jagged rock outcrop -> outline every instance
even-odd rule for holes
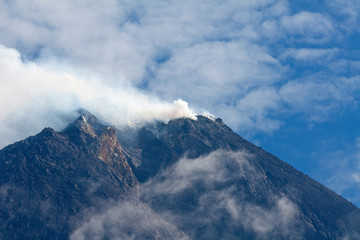
[[[37,135],[11,145],[0,151],[0,239],[68,239],[72,232],[76,232],[73,239],[88,239],[93,237],[85,235],[90,231],[75,231],[89,221],[95,216],[102,215],[115,205],[119,207],[112,211],[117,211],[122,205],[131,206],[136,206],[142,214],[132,216],[128,214],[127,218],[134,221],[119,227],[122,238],[141,239],[145,238],[152,239],[166,239],[172,236],[187,239],[185,235],[170,224],[160,218],[139,200],[138,182],[128,163],[127,158],[116,137],[115,128],[100,124],[95,117],[90,114],[83,114],[76,121],[61,132],[57,132],[50,128],[46,128]],[[137,232],[137,223],[144,224],[144,217],[155,220],[159,225],[152,225]],[[102,234],[99,239],[107,238],[112,232],[106,230],[107,225],[104,225]]]

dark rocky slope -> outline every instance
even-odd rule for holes
[[[274,156],[237,135],[219,119],[214,120],[201,116],[196,120],[181,118],[164,123],[160,122],[146,124],[141,127],[116,129],[102,124],[90,114],[82,110],[82,114],[76,121],[61,132],[47,128],[37,135],[11,145],[0,151],[0,239],[189,239],[187,235],[194,239],[360,239],[360,210],[346,200]]]
[[[185,238],[187,237],[170,224],[161,219],[144,204],[139,201],[138,182],[127,162],[127,158],[115,135],[115,128],[102,125],[90,114],[80,115],[76,121],[61,132],[56,132],[48,127],[37,135],[11,145],[0,151],[0,239],[68,239],[71,233],[78,228],[83,229],[78,231],[73,235],[73,239],[88,239],[96,236],[87,236],[93,229],[84,227],[91,218],[102,214],[115,206],[119,206],[114,211],[123,205],[136,207],[143,214],[139,216],[128,213],[127,218],[134,221],[120,227],[116,234],[124,239],[154,239]],[[140,229],[136,224],[144,223],[144,219],[155,221],[159,224]],[[103,232],[99,239],[115,235],[104,226],[102,230]]]
[[[214,121],[199,115],[197,121],[189,119],[174,119],[167,124],[159,123],[145,126],[133,132],[134,136],[131,140],[122,138],[120,131],[118,137],[135,159],[129,162],[142,185],[143,199],[165,218],[177,225],[186,233],[196,239],[321,239],[360,238],[360,210],[343,198],[269,153],[238,136],[219,119]]]

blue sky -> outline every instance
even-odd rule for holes
[[[359,125],[360,59],[359,1],[350,0],[314,1],[258,0],[230,1],[147,1],[107,0],[99,2],[76,0],[53,3],[42,1],[10,1],[0,0],[0,110],[0,132],[3,146],[10,142],[35,133],[46,125],[60,129],[69,119],[65,113],[79,106],[105,114],[108,119],[114,118],[123,121],[130,119],[167,119],[178,116],[191,116],[194,110],[198,113],[207,112],[219,117],[241,135],[329,187],[360,206],[360,133]]]

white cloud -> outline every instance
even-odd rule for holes
[[[277,61],[263,49],[257,45],[252,44],[248,42],[209,42],[190,47],[177,54],[159,68],[156,79],[152,82],[150,88],[162,94],[167,94],[170,96],[177,94],[184,97],[193,99],[200,104],[208,102],[208,99],[204,99],[205,96],[211,96],[211,100],[217,102],[221,102],[233,95],[240,95],[245,93],[250,88],[261,84],[270,85],[278,80],[280,67]],[[180,84],[185,87],[178,89],[175,85]]]
[[[12,142],[36,133],[46,126],[50,126],[59,130],[66,125],[71,118],[71,114],[79,108],[84,108],[101,117],[109,123],[117,125],[135,121],[145,121],[160,120],[167,121],[173,118],[182,117],[195,118],[195,113],[189,109],[188,104],[180,99],[170,103],[164,102],[155,97],[150,97],[126,84],[117,88],[111,87],[98,79],[82,79],[67,73],[52,72],[32,62],[25,63],[21,61],[19,52],[0,46],[0,76],[2,87],[0,91],[0,123],[1,147]]]
[[[98,71],[106,72],[108,68],[113,69],[117,69],[116,74],[120,79],[130,79],[134,80],[141,79],[144,75],[146,60],[146,53],[144,57],[144,46],[137,41],[131,34],[134,24],[128,21],[128,18],[135,6],[126,1],[121,2],[110,0],[104,1],[100,3],[88,3],[80,0],[78,1],[64,1],[54,4],[50,4],[43,1],[35,1],[23,2],[19,1],[7,2],[2,2],[1,15],[5,16],[0,27],[3,33],[0,39],[2,44],[19,49],[28,56],[34,54],[48,54],[48,52],[52,52],[57,55],[63,56],[75,66],[92,68]]]
[[[268,209],[248,203],[243,206],[234,205],[234,199],[226,199],[231,202],[230,208],[232,212],[237,212],[236,215],[240,218],[244,218],[239,221],[242,221],[246,228],[254,229],[260,236],[266,236],[266,234],[277,228],[281,229],[283,235],[291,235],[291,226],[295,223],[298,212],[296,205],[285,197],[281,197],[283,198],[276,199],[275,204],[271,209]]]
[[[239,101],[244,98],[252,88],[259,86],[270,86],[279,81],[282,69],[278,62],[262,48],[248,42],[212,42],[193,46],[175,55],[167,62],[161,65],[157,72],[157,78],[150,83],[149,88],[159,95],[169,99],[173,96],[177,96],[193,103],[200,107],[210,110],[214,114],[223,117],[229,125],[235,129],[239,129],[239,125],[243,129],[252,128],[258,124],[263,125],[262,119],[266,122],[266,112],[260,113],[262,109],[254,110],[250,108],[239,107]],[[262,118],[253,119],[254,111],[257,111]],[[238,119],[236,122],[231,120],[231,115]],[[246,121],[241,121],[242,117],[249,119]],[[244,110],[252,110],[249,112]]]
[[[300,61],[307,62],[310,64],[314,64],[315,60],[317,60],[317,63],[323,63],[324,59],[326,61],[332,60],[336,55],[339,51],[339,50],[335,48],[331,49],[323,49],[313,48],[315,49],[307,48],[301,48],[299,49],[289,48],[282,54],[281,58],[286,58],[290,57],[295,59],[296,60]]]
[[[319,75],[316,80],[311,79],[302,79],[291,81],[281,87],[279,91],[279,95],[284,103],[290,111],[303,113],[303,116],[310,120],[311,122],[322,121],[328,119],[329,114],[333,114],[336,110],[346,106],[350,107],[357,103],[356,102],[353,97],[354,92],[358,89],[359,78],[344,78],[327,80],[326,76]]]
[[[242,126],[250,126],[254,129],[258,128],[265,132],[272,132],[280,127],[281,122],[276,120],[268,119],[267,116],[271,111],[277,111],[281,104],[281,99],[277,92],[274,88],[261,88],[251,92],[243,98],[238,101],[235,108],[239,111],[242,116],[244,122],[237,125]]]
[[[295,41],[301,41],[318,44],[330,41],[334,34],[335,30],[331,20],[324,15],[317,13],[305,12],[301,12],[291,16],[284,16],[281,21],[281,24],[285,31],[292,36],[293,36]]]
[[[283,124],[273,115],[297,113],[312,122],[327,120],[340,109],[356,105],[358,100],[360,66],[356,52],[349,54],[347,37],[358,32],[359,20],[359,1],[345,0],[325,1],[319,12],[297,11],[291,8],[292,1],[281,0],[173,1],[109,0],[94,2],[80,0],[49,2],[39,0],[25,1],[16,0],[10,1],[0,0],[0,44],[10,48],[0,47],[0,147],[39,131],[45,126],[51,126],[60,130],[71,118],[68,113],[81,106],[95,113],[101,113],[105,119],[116,123],[139,119],[146,120],[157,118],[164,120],[179,116],[194,116],[185,101],[172,101],[179,98],[186,100],[198,109],[205,109],[220,117],[233,128],[245,132],[263,131],[272,132]],[[292,58],[307,68],[293,67],[286,61]],[[355,172],[352,179],[358,179]]]
[[[70,240],[82,240],[91,238],[95,240],[106,239],[119,239],[124,240],[147,239],[181,239],[185,240],[189,239],[186,235],[176,229],[176,227],[166,222],[153,212],[149,207],[142,203],[133,200],[132,202],[128,201],[121,201],[108,207],[109,208],[100,213],[91,214],[70,236]]]
[[[50,61],[55,65],[66,65],[80,72],[88,71],[99,76],[108,87],[123,88],[124,84],[129,84],[169,101],[180,98],[189,102],[198,109],[205,109],[220,117],[234,129],[249,131],[273,131],[279,127],[279,123],[270,113],[283,108],[282,102],[268,96],[269,102],[279,104],[267,107],[258,104],[252,105],[258,109],[238,107],[237,103],[250,98],[260,88],[280,88],[294,77],[292,66],[287,65],[286,60],[291,57],[311,67],[315,62],[321,70],[330,68],[334,58],[342,51],[341,46],[334,46],[328,41],[337,38],[338,28],[341,24],[330,14],[291,11],[291,2],[285,0],[229,1],[153,1],[108,0],[98,3],[79,0],[73,1],[62,1],[55,4],[36,0],[26,2],[0,0],[0,43],[18,50],[24,59],[31,59],[42,66]],[[349,0],[342,11],[349,12],[353,6]],[[353,8],[351,16],[355,16],[357,12]],[[318,46],[326,43],[327,47]]]
[[[144,78],[148,65],[162,48],[170,51],[189,46],[197,42],[202,42],[208,39],[227,38],[232,38],[233,21],[228,21],[238,11],[246,13],[246,9],[260,7],[267,7],[269,0],[259,1],[232,1],[223,3],[215,1],[208,2],[198,1],[184,1],[180,2],[172,1],[121,1],[107,0],[100,3],[90,3],[79,0],[51,4],[40,1],[23,2],[19,1],[1,1],[1,17],[0,28],[3,33],[0,38],[2,44],[20,49],[22,53],[29,55],[36,54],[45,55],[50,52],[62,56],[78,67],[89,67],[105,73],[111,72],[121,79],[138,83]],[[250,14],[248,19],[236,20],[241,28],[252,19]]]
[[[327,186],[353,203],[358,207],[360,204],[360,191],[359,193],[360,185],[360,152],[359,139],[357,139],[355,143],[347,145],[340,146],[332,151],[326,152],[322,152],[319,154],[320,158],[320,163],[322,168],[313,174],[319,179]]]
[[[356,31],[358,31],[358,25],[360,17],[359,8],[360,10],[360,3],[359,1],[347,0],[327,0],[326,2],[329,6],[332,12],[337,15],[338,18],[345,18],[345,24],[343,24],[339,25],[340,28],[344,28],[346,29],[348,33],[350,33],[355,30]]]
[[[210,236],[222,239],[232,239],[240,228],[254,233],[260,239],[271,238],[273,232],[279,232],[284,236],[292,235],[293,228],[297,222],[298,210],[296,204],[280,193],[274,193],[270,191],[266,193],[267,199],[262,202],[268,202],[264,205],[258,203],[246,192],[248,191],[258,196],[256,191],[265,191],[258,188],[260,184],[266,184],[266,176],[261,170],[252,165],[252,156],[244,152],[230,152],[219,150],[195,159],[182,158],[172,167],[165,170],[158,176],[150,180],[142,185],[142,196],[151,206],[155,206],[156,211],[163,217],[184,229],[192,237],[196,238],[197,230],[202,228],[202,237]],[[177,199],[185,199],[189,200],[185,203],[178,204]],[[215,230],[222,225],[223,232]],[[168,204],[161,205],[160,201],[164,201]],[[224,218],[229,220],[224,222]]]
[[[225,182],[235,176],[232,175],[228,175],[228,168],[227,164],[232,166],[237,173],[239,178],[243,177],[247,170],[251,175],[254,171],[254,168],[249,164],[248,159],[252,157],[244,152],[227,152],[223,150],[212,152],[212,153],[206,156],[202,156],[196,159],[190,159],[184,158],[178,161],[173,167],[168,169],[164,174],[166,177],[164,182],[160,180],[163,176],[153,179],[146,183],[145,184],[145,188],[146,194],[175,194],[193,186],[197,181],[202,180],[211,185],[212,182]],[[219,160],[223,158],[223,162]],[[147,189],[148,186],[151,189]]]
[[[174,1],[118,1],[108,0],[101,3],[89,3],[78,0],[51,4],[40,1],[23,2],[17,1],[1,1],[0,16],[0,28],[3,33],[0,37],[0,43],[17,49],[22,53],[24,58],[33,59],[37,62],[46,63],[50,60],[58,64],[59,60],[76,69],[98,73],[109,86],[122,86],[124,82],[130,82],[135,85],[150,86],[147,90],[157,94],[162,98],[171,99],[184,98],[200,108],[210,110],[216,114],[221,111],[212,107],[228,101],[228,97],[232,98],[230,106],[245,94],[248,88],[256,85],[271,84],[278,79],[280,66],[263,46],[250,42],[261,37],[256,29],[264,18],[275,18],[287,12],[286,1],[277,2],[272,0],[219,2],[187,1],[178,2]]]

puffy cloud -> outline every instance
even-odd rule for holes
[[[210,39],[233,38],[231,30],[239,23],[239,28],[252,21],[253,15],[246,15],[247,9],[265,8],[274,1],[269,0],[257,1],[231,1],[223,3],[216,1],[205,2],[201,1],[184,1],[180,2],[172,1],[122,1],[106,0],[101,3],[90,3],[79,0],[75,1],[64,1],[60,3],[50,4],[40,1],[33,1],[25,3],[18,1],[1,1],[1,18],[0,28],[3,32],[0,41],[4,45],[17,48],[28,57],[46,57],[50,54],[59,55],[76,66],[92,68],[105,73],[111,72],[120,79],[137,83],[142,81],[146,74],[147,68],[151,65],[154,58],[162,51],[171,51],[192,45],[197,42],[203,42]],[[247,17],[231,19],[236,14]]]
[[[2,1],[1,15],[3,16],[0,26],[4,34],[0,38],[2,44],[19,49],[28,58],[46,58],[53,55],[63,58],[74,66],[94,69],[105,74],[111,72],[119,79],[123,81],[128,80],[137,81],[144,77],[147,58],[152,47],[145,44],[133,32],[137,30],[136,21],[139,4],[126,1],[120,1],[108,0],[101,3],[89,3],[79,0],[77,1],[64,1],[60,3],[50,4],[40,1],[33,1],[25,3],[18,1],[11,2]]]
[[[262,48],[257,45],[251,44],[247,42],[210,42],[193,46],[184,50],[180,53],[174,56],[159,68],[156,79],[151,83],[150,88],[162,95],[166,94],[170,96],[178,94],[194,101],[201,105],[206,106],[209,100],[204,97],[212,96],[209,105],[218,102],[225,102],[233,96],[240,96],[247,92],[249,88],[260,85],[271,85],[279,79],[281,68],[276,60]],[[181,83],[184,88],[178,89],[175,84]],[[172,78],[172,82],[167,80]]]
[[[51,4],[38,1],[23,3],[19,1],[1,1],[0,28],[3,33],[0,37],[0,43],[18,49],[24,59],[30,59],[43,64],[53,60],[54,65],[67,64],[81,72],[90,70],[102,76],[102,81],[107,82],[110,86],[121,87],[128,82],[166,99],[176,99],[180,98],[190,101],[199,108],[206,109],[217,114],[221,110],[212,107],[227,101],[229,96],[234,99],[229,106],[233,105],[251,86],[275,82],[279,76],[277,72],[280,66],[265,48],[250,41],[260,38],[255,29],[265,17],[274,18],[285,13],[287,8],[285,2],[276,2],[272,0],[211,2],[195,1],[167,1],[116,1],[110,0],[100,3],[88,3],[78,0]],[[275,70],[271,70],[271,65],[275,66]]]
[[[287,62],[290,58],[302,63],[300,67],[317,65],[318,68],[306,73],[307,77],[323,71],[337,70],[337,74],[344,74],[334,59],[343,52],[343,45],[338,36],[343,35],[342,20],[334,19],[335,11],[324,13],[305,11],[297,12],[291,9],[292,2],[284,0],[229,1],[149,1],[107,0],[100,3],[91,3],[80,0],[51,4],[35,0],[27,2],[1,0],[0,5],[0,44],[17,49],[22,54],[21,58],[44,64],[52,61],[54,65],[67,65],[80,72],[89,72],[98,74],[103,82],[110,87],[121,88],[129,83],[142,91],[168,101],[180,98],[189,102],[198,109],[204,109],[223,118],[232,128],[243,131],[263,131],[270,132],[279,128],[279,121],[272,116],[272,112],[288,113],[292,111],[282,111],[284,105],[273,97],[264,95],[271,103],[271,107],[255,104],[256,109],[240,107],[238,103],[247,101],[263,88],[272,88],[276,91],[293,79],[299,65],[292,66]],[[356,16],[356,7],[349,0],[341,9],[352,16]],[[358,68],[352,67],[351,77],[358,74]],[[353,32],[355,28],[353,23],[347,31]],[[331,9],[335,9],[337,5],[329,3]],[[324,48],[320,48],[322,44],[327,44]],[[86,81],[90,74],[82,79]]]
[[[266,111],[259,113],[265,108],[254,109],[251,107],[258,107],[261,100],[264,104],[266,100],[270,100],[268,95],[262,99],[257,99],[255,103],[245,100],[250,98],[254,99],[255,94],[251,93],[247,96],[252,89],[261,86],[270,86],[279,81],[283,69],[275,59],[261,47],[245,41],[243,42],[213,42],[195,45],[177,54],[161,66],[157,72],[157,78],[152,81],[149,85],[150,89],[159,95],[171,99],[172,96],[177,96],[195,104],[199,107],[209,110],[214,114],[220,116],[225,119],[228,124],[235,129],[262,129],[262,125],[267,125],[267,120]],[[240,102],[251,103],[247,108]],[[256,118],[254,118],[254,111],[258,112]],[[182,87],[180,88],[176,87],[179,83]],[[275,125],[271,130],[276,129]]]

